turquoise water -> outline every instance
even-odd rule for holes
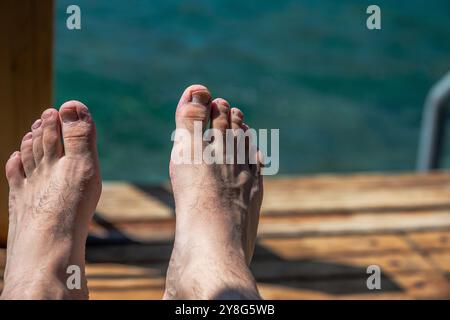
[[[174,109],[183,88],[192,83],[206,84],[215,96],[224,97],[245,112],[247,121],[254,128],[280,128],[280,174],[306,174],[322,172],[401,171],[414,169],[422,105],[429,87],[450,68],[450,2],[446,0],[420,1],[377,1],[382,11],[382,31],[369,31],[365,26],[367,6],[373,2],[357,0],[346,1],[214,0],[195,1],[185,0],[142,0],[74,1],[58,0],[56,10],[55,84],[55,105],[69,99],[80,99],[90,107],[98,125],[98,141],[104,179],[123,179],[144,182],[166,180]],[[82,8],[82,31],[66,30],[66,7],[74,2]]]

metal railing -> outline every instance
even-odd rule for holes
[[[422,172],[428,172],[439,167],[441,159],[447,114],[448,109],[450,105],[450,72],[448,72],[441,80],[434,85],[427,96],[423,112],[422,125],[420,136],[419,147],[417,162],[417,171]]]

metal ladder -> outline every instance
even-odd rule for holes
[[[447,112],[450,105],[450,71],[443,78],[432,87],[426,99],[423,114],[417,162],[417,172],[427,172],[439,168],[442,152]]]

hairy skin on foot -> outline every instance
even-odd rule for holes
[[[9,201],[9,225],[7,249],[7,260],[4,277],[4,288],[1,299],[88,299],[87,283],[84,272],[85,258],[85,244],[88,233],[88,227],[101,193],[101,181],[95,139],[95,125],[86,106],[76,101],[70,101],[62,105],[59,112],[54,109],[47,109],[32,127],[32,131],[24,136],[20,151],[13,154],[6,165],[6,174],[10,188]],[[66,272],[69,265],[77,265],[81,271],[81,289],[68,289],[66,283],[68,275]]]
[[[168,270],[164,299],[260,299],[255,281],[248,267],[252,258],[255,242],[263,191],[263,187],[260,164],[176,164],[170,162],[170,174],[176,205],[176,232],[174,248]],[[198,84],[185,89],[176,111],[176,127],[180,129],[194,130],[194,121],[202,121],[204,129],[208,126],[224,132],[228,129],[249,129],[243,122],[243,114],[238,108],[231,108],[227,101],[219,98],[212,101],[208,89]],[[226,149],[218,146],[224,141],[212,141],[213,146],[226,153]],[[183,141],[174,143],[187,143],[193,145],[193,141]]]

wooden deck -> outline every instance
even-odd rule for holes
[[[268,299],[450,299],[450,173],[436,173],[431,175],[364,175],[266,179],[264,201],[258,241],[252,268],[262,295]],[[88,243],[87,258],[87,271],[92,299],[161,299],[165,273],[171,250],[174,230],[174,207],[169,186],[147,186],[110,182],[104,184],[104,191]],[[372,264],[380,265],[382,273],[382,290],[368,290],[366,286],[366,267]],[[4,251],[0,251],[0,266],[4,265]]]

